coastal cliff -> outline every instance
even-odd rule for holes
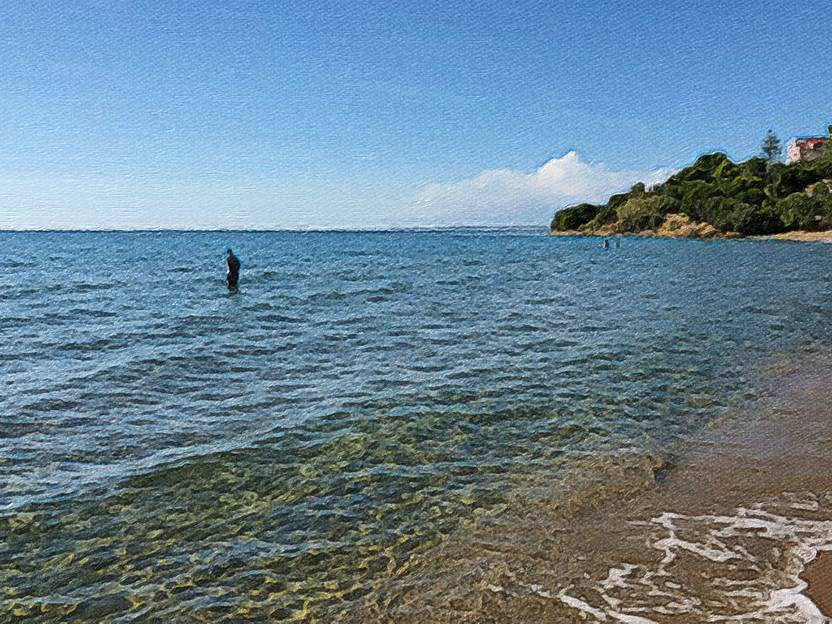
[[[550,233],[608,236],[618,234],[639,234],[649,236],[716,238],[739,236],[778,235],[791,232],[819,232],[832,230],[832,151],[818,160],[796,162],[788,165],[755,157],[740,163],[735,163],[722,153],[702,155],[694,164],[679,171],[662,184],[647,189],[643,183],[636,184],[629,192],[614,195],[604,204],[583,203],[565,208],[555,214],[550,226]]]

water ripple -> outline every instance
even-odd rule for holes
[[[663,241],[627,240],[621,249],[602,251],[594,240],[548,238],[535,232],[330,233],[0,234],[13,265],[3,276],[0,323],[0,529],[8,538],[0,552],[1,607],[30,622],[143,620],[280,621],[317,617],[330,622],[344,605],[365,598],[380,582],[407,574],[414,554],[437,542],[472,514],[498,515],[507,493],[530,481],[557,480],[562,466],[587,455],[663,448],[752,396],[755,368],[779,350],[817,350],[828,343],[832,304],[827,292],[832,259],[816,246],[720,243],[684,247]],[[240,294],[228,296],[222,284],[224,248],[231,245],[244,260]],[[111,260],[78,276],[75,258],[85,252]]]

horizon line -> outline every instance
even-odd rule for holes
[[[362,232],[371,233],[437,231],[470,230],[500,230],[543,229],[548,230],[548,225],[534,224],[496,225],[459,225],[437,226],[405,226],[341,227],[326,228],[322,227],[284,228],[0,228],[0,234],[29,233],[191,233],[223,233],[227,232],[244,233],[276,233],[280,232],[293,233],[340,232]]]

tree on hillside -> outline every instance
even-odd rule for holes
[[[766,161],[770,164],[776,162],[780,159],[782,152],[781,144],[779,139],[771,129],[769,129],[767,134],[764,139],[762,145],[762,152]]]

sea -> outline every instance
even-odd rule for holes
[[[832,343],[832,246],[764,240],[668,240],[627,237],[605,249],[598,238],[550,236],[541,228],[384,231],[227,232],[0,232],[4,259],[0,284],[0,622],[358,622],[366,608],[381,614],[392,583],[417,582],[431,551],[454,540],[475,517],[507,518],[524,505],[566,496],[588,461],[636,457],[662,467],[684,442],[734,413],[754,409],[768,388],[766,373],[785,357],[821,357]],[[225,252],[230,246],[243,264],[238,292],[225,287]]]

